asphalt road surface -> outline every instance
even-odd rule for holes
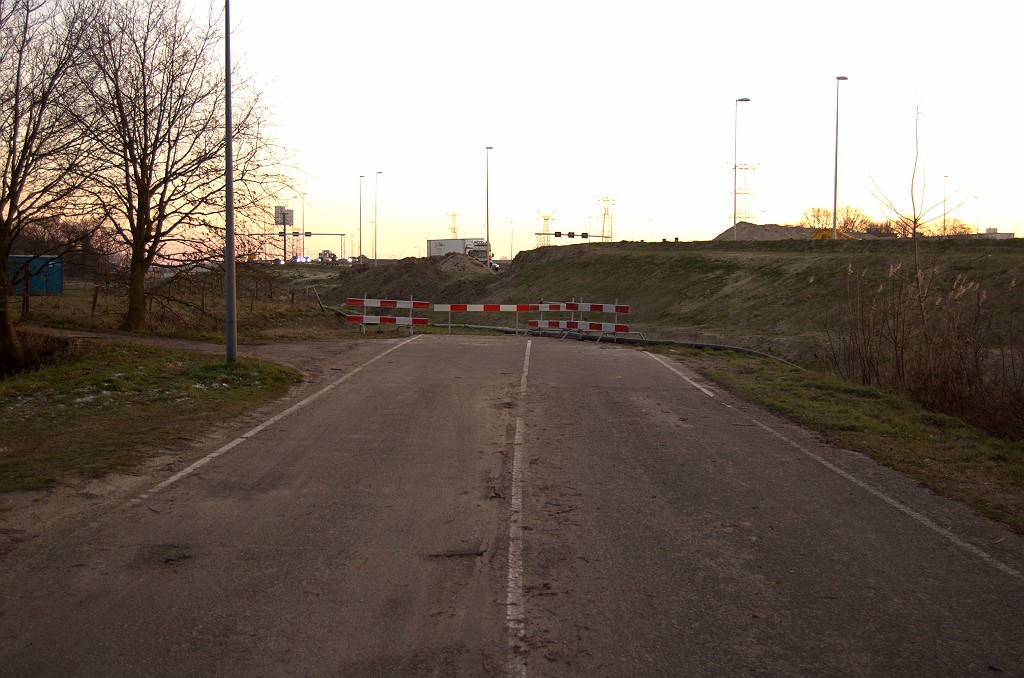
[[[321,379],[268,415],[227,429],[200,460],[117,502],[62,522],[0,559],[0,676],[142,675],[300,676],[726,676],[963,676],[1024,675],[1024,545],[1020,537],[858,455],[830,446],[805,431],[719,391],[679,363],[635,349],[550,339],[422,336],[343,345],[323,363]]]

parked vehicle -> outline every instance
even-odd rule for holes
[[[455,239],[439,239],[427,241],[427,248],[428,256],[443,256],[450,253],[461,253],[486,264],[491,254],[487,240],[476,238],[457,238]]]

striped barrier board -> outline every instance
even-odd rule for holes
[[[530,328],[547,329],[577,330],[582,331],[596,331],[608,333],[630,333],[629,326],[621,324],[578,321],[536,320],[531,320],[527,322]]]
[[[346,305],[356,307],[392,308],[409,309],[430,309],[430,303],[422,301],[404,300],[370,299],[368,298],[347,298]]]
[[[433,308],[434,312],[535,312],[541,309],[538,304],[435,304]]]
[[[537,310],[542,311],[575,311],[609,313],[620,313],[627,314],[631,311],[628,305],[590,303],[572,302],[552,302],[537,304]]]
[[[411,326],[418,326],[429,325],[429,318],[378,316],[348,315],[344,318],[347,322],[365,324],[385,324]]]

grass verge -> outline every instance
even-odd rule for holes
[[[671,349],[663,352],[681,359],[736,395],[760,404],[808,428],[818,431],[839,445],[868,455],[876,460],[919,481],[941,495],[961,501],[979,513],[999,521],[1024,535],[1024,441],[1010,441],[990,436],[956,418],[933,412],[876,389],[851,383],[816,372],[797,369],[775,361],[744,354],[690,349]]]
[[[296,371],[264,361],[240,359],[229,368],[220,357],[111,341],[78,341],[67,349],[76,358],[65,364],[53,365],[0,381],[0,491],[47,489],[66,473],[95,478],[115,469],[131,466],[157,450],[182,445],[215,424],[285,394],[300,375]]]

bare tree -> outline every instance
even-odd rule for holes
[[[851,206],[843,206],[838,209],[837,220],[839,230],[848,233],[866,233],[868,228],[873,225],[873,220],[867,215],[859,209]]]
[[[872,179],[874,197],[878,201],[889,220],[893,222],[901,237],[909,237],[914,239],[915,266],[919,288],[923,288],[924,282],[918,245],[918,237],[926,235],[929,227],[946,212],[944,208],[946,200],[941,197],[937,201],[927,202],[927,173],[920,168],[920,140],[919,136],[920,106],[915,109],[914,134],[914,154],[910,177],[907,201],[900,206],[878,186],[876,181]],[[963,205],[962,199],[950,210],[955,210]],[[919,293],[923,293],[923,289],[919,289]]]
[[[804,211],[800,224],[801,227],[818,229],[827,228],[831,229],[832,225],[832,210],[822,207],[814,207]]]
[[[977,226],[969,224],[958,218],[950,218],[945,227],[945,234],[952,236],[960,236],[973,234],[978,232]]]
[[[186,13],[181,0],[107,0],[102,29],[95,34],[89,52],[96,85],[92,91],[92,109],[84,121],[88,135],[102,145],[101,170],[96,176],[95,195],[106,207],[111,226],[129,253],[128,307],[121,328],[139,332],[146,324],[146,272],[158,258],[184,258],[194,260],[195,244],[222,237],[224,204],[224,75],[219,63],[219,19],[211,15],[200,21]],[[236,209],[259,209],[258,193],[273,191],[279,179],[273,172],[275,147],[265,140],[266,114],[249,82],[233,75],[235,107],[233,121],[235,155]]]
[[[18,239],[26,229],[44,228],[61,215],[80,214],[83,206],[75,203],[86,175],[87,149],[77,134],[73,109],[81,92],[74,87],[74,71],[90,21],[90,5],[76,0],[0,0],[0,162],[2,169],[0,180],[0,368],[7,370],[19,369],[26,359],[25,351],[15,331],[9,303],[13,286],[22,283],[23,273],[8,271],[8,258]],[[70,240],[51,234],[50,250],[55,252],[86,235],[77,230]]]
[[[886,220],[882,222],[875,222],[868,225],[864,232],[873,236],[883,238],[892,238],[903,237],[899,229],[899,225],[890,220]]]

